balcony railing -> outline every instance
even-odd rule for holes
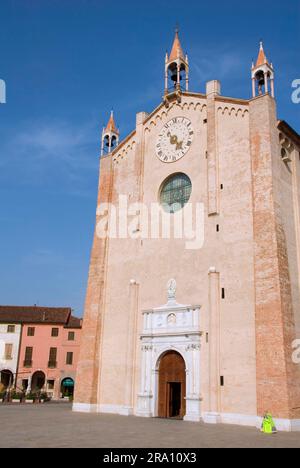
[[[48,368],[52,369],[57,367],[57,361],[49,361],[48,364]]]
[[[32,366],[32,360],[25,360],[24,363],[24,367],[31,368]]]

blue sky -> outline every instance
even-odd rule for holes
[[[256,58],[260,39],[264,40],[266,52],[273,62],[276,70],[276,90],[279,117],[300,131],[299,107],[291,102],[291,81],[300,77],[299,56],[300,4],[299,0],[279,1],[264,0],[234,1],[153,1],[51,0],[0,0],[0,78],[5,80],[7,87],[7,104],[0,106],[0,266],[0,304],[71,306],[77,315],[82,314],[94,224],[101,129],[113,107],[123,137],[134,128],[136,112],[152,110],[160,101],[163,89],[164,52],[172,46],[175,24],[179,22],[182,44],[189,54],[191,69],[191,90],[204,92],[206,80],[219,79],[222,83],[222,94],[249,99],[251,93],[250,68],[252,58]]]

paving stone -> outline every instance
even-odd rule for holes
[[[211,447],[278,448],[282,447],[293,448],[300,448],[300,433],[282,433],[272,436],[262,435],[258,429],[237,426],[221,425],[208,425],[201,423],[193,423],[175,420],[152,419],[102,414],[89,414],[73,413],[70,404],[66,403],[59,404],[29,405],[0,405],[0,448],[32,447],[111,448],[207,448]]]

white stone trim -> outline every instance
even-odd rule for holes
[[[296,420],[292,420],[291,423],[291,431],[294,432],[300,432],[300,419]]]
[[[209,412],[205,412],[207,413],[202,413],[202,417],[203,421],[207,424],[217,424],[221,423],[221,415],[217,413]]]
[[[97,413],[116,414],[125,416],[129,416],[133,415],[133,408],[125,406],[120,405],[100,404],[75,403],[73,403],[72,409],[74,412]]]
[[[93,413],[97,413],[98,411],[98,406],[97,404],[79,403],[73,403],[72,407],[72,411],[75,412]]]
[[[169,301],[163,306],[143,312],[143,329],[140,336],[141,342],[141,363],[140,390],[138,394],[138,399],[137,408],[135,408],[135,415],[142,417],[154,417],[158,415],[158,381],[159,377],[158,372],[160,359],[166,352],[174,351],[181,355],[185,363],[186,377],[186,414],[184,419],[187,421],[201,421],[201,404],[202,398],[200,392],[201,384],[200,380],[201,374],[201,337],[203,334],[200,328],[200,306],[196,307],[189,305],[186,306],[176,303],[175,299]]]
[[[206,412],[208,413],[202,413],[202,418],[205,423],[212,424],[217,424],[221,423],[223,424],[244,426],[251,427],[255,427],[260,430],[262,423],[262,417],[257,416],[253,415],[249,415],[233,413],[223,413],[219,414]],[[277,430],[281,432],[300,432],[300,420],[292,420],[286,419],[274,418],[274,422]]]
[[[261,428],[262,418],[258,416],[233,413],[220,413],[222,414],[207,412],[202,413],[200,420],[197,411],[187,414],[184,418],[185,421],[199,422],[202,419],[204,423],[211,424],[223,424],[234,425]],[[74,412],[91,413],[95,413],[116,414],[126,416],[130,416],[134,414],[133,408],[127,407],[120,405],[115,405],[103,404],[99,405],[95,404],[77,403],[73,403],[72,409]],[[300,419],[294,420],[274,418],[275,425],[278,431],[283,432],[300,432]],[[135,411],[135,415],[141,417],[153,417],[153,413],[145,411]]]
[[[125,416],[132,416],[134,413],[133,408],[129,406],[122,406],[119,411],[120,411],[119,414]]]
[[[126,414],[125,410],[125,406],[121,405],[105,404],[100,404],[99,407],[99,412],[102,413],[109,414],[113,414],[124,415],[128,416],[131,414]]]
[[[278,419],[274,418],[274,422],[277,429],[277,430],[287,432],[300,432],[300,420],[294,420],[282,419]]]
[[[234,413],[221,413],[220,416],[220,422],[224,424],[236,425],[254,427],[261,428],[262,418],[259,417],[254,415],[249,415]]]

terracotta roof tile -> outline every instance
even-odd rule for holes
[[[111,111],[111,113],[110,118],[106,127],[105,132],[113,132],[118,134],[119,132],[117,128],[114,120],[113,111]]]
[[[176,30],[172,49],[170,54],[169,61],[170,62],[176,60],[177,60],[178,56],[184,60],[185,58],[181,44],[179,39],[178,30]]]
[[[41,323],[66,324],[71,316],[71,308],[54,308],[50,307],[28,306],[0,306],[0,323]]]
[[[82,328],[82,319],[78,318],[79,317],[70,316],[70,317],[66,325],[65,324],[65,328]]]
[[[263,45],[262,41],[260,44],[260,48],[259,53],[256,64],[256,67],[259,67],[267,63],[268,63],[268,61],[264,51]]]

